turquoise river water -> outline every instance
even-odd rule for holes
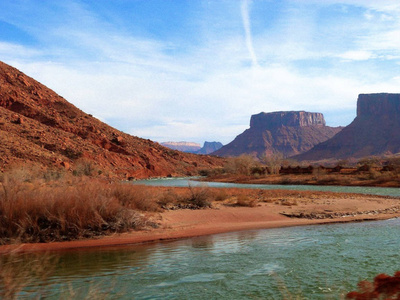
[[[81,299],[85,298],[118,299],[341,299],[346,292],[356,289],[357,282],[366,279],[370,280],[379,273],[391,274],[400,269],[400,218],[385,221],[296,227],[236,232],[161,243],[55,253],[47,254],[28,254],[10,257],[0,257],[0,267],[19,271],[15,276],[15,281],[24,280],[24,289],[18,294],[20,299],[37,299],[38,295],[43,299]],[[388,189],[370,188],[367,193],[400,195],[399,189]],[[164,180],[163,185],[187,185],[187,180]],[[325,189],[352,192],[352,188],[321,187]],[[286,189],[305,189],[305,186],[295,187],[282,186]],[[154,180],[146,184],[160,184]],[[357,193],[367,190],[355,188]]]

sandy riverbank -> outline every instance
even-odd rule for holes
[[[213,208],[209,209],[189,210],[190,209],[168,210],[151,216],[161,225],[157,228],[103,237],[97,239],[37,244],[25,244],[0,246],[0,254],[13,250],[20,251],[46,251],[67,250],[83,248],[114,246],[154,242],[236,231],[258,229],[330,223],[386,219],[400,216],[400,199],[376,196],[348,194],[313,192],[289,192],[281,191],[269,202],[259,202],[256,207],[243,207],[233,206],[228,203],[218,202],[213,203]]]

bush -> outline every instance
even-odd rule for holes
[[[226,163],[224,167],[225,172],[230,174],[245,175],[250,175],[252,169],[259,166],[259,162],[252,156],[248,155],[242,155],[238,157],[229,158]]]
[[[189,197],[188,197],[183,201],[189,204],[194,206],[194,208],[207,208],[211,207],[211,196],[210,191],[209,189],[204,187],[196,188],[189,186]]]
[[[253,207],[257,206],[258,201],[254,199],[249,199],[249,197],[245,194],[239,194],[237,197],[236,203],[235,204],[236,206],[247,207]]]
[[[358,291],[354,291],[350,292],[346,295],[346,299],[364,300],[375,299],[400,299],[400,271],[391,276],[384,274],[380,274],[375,277],[373,282],[363,281],[358,283]]]

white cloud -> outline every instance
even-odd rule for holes
[[[353,60],[358,61],[367,60],[375,57],[371,52],[359,50],[360,51],[348,51],[344,53],[339,55],[340,58],[347,60]]]
[[[361,67],[355,64],[370,63],[377,59],[397,59],[400,55],[400,40],[395,18],[377,18],[377,11],[391,17],[397,12],[388,10],[389,0],[378,6],[375,1],[339,1],[344,4],[361,5],[371,10],[360,24],[352,24],[351,34],[364,30],[365,20],[377,22],[376,30],[371,30],[362,35],[350,35],[356,41],[350,45],[327,44],[323,38],[316,38],[320,25],[315,20],[316,8],[311,12],[306,8],[286,10],[286,15],[270,30],[251,31],[249,10],[251,2],[243,0],[241,5],[235,1],[236,9],[242,15],[236,15],[239,29],[220,33],[217,38],[210,33],[198,44],[180,48],[170,41],[166,42],[148,37],[140,37],[120,31],[111,24],[106,23],[81,7],[75,5],[73,10],[82,20],[82,25],[55,26],[45,40],[46,52],[26,46],[0,42],[0,54],[7,61],[54,90],[83,110],[94,115],[120,129],[133,134],[158,141],[175,140],[187,140],[201,143],[205,140],[217,140],[227,143],[249,126],[250,116],[262,111],[293,110],[319,111],[332,116],[332,112],[343,112],[347,119],[340,118],[345,124],[339,124],[333,120],[334,125],[347,125],[355,115],[356,100],[359,93],[370,92],[398,92],[399,79],[388,80],[392,74],[378,74],[372,82],[367,75],[369,64]],[[339,29],[328,27],[335,42],[346,36]],[[35,28],[36,35],[45,35],[46,28]],[[251,8],[255,9],[259,2],[253,2]],[[338,28],[344,24],[333,23]],[[176,46],[180,51],[170,51]],[[317,5],[328,5],[317,1]],[[330,0],[326,3],[338,3]]]

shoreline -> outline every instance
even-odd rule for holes
[[[316,176],[307,174],[299,174],[293,175],[270,175],[263,177],[256,177],[240,175],[225,176],[209,176],[198,180],[203,181],[230,183],[253,184],[283,185],[328,186],[357,187],[370,187],[393,188],[400,188],[400,181],[397,179],[361,179],[354,175],[345,174],[335,175],[330,174],[316,178]]]
[[[386,198],[368,195],[355,195],[349,198],[339,194],[334,197],[325,197],[314,199],[310,193],[310,197],[294,205],[285,205],[273,203],[259,203],[257,207],[247,207],[227,206],[220,203],[215,204],[215,208],[207,209],[191,210],[185,209],[164,211],[153,216],[161,223],[159,228],[135,231],[92,239],[60,242],[25,244],[13,244],[0,246],[0,254],[8,253],[68,251],[85,250],[148,244],[171,241],[209,235],[241,231],[315,225],[383,220],[400,217],[400,210],[393,208],[398,207],[399,199],[393,198]],[[283,215],[289,213],[295,215],[300,212],[313,213],[325,213],[325,218],[304,218],[290,217]],[[347,216],[332,217],[332,213],[345,213],[351,215]],[[387,213],[388,208],[393,211]],[[373,215],[370,211],[377,212]]]

